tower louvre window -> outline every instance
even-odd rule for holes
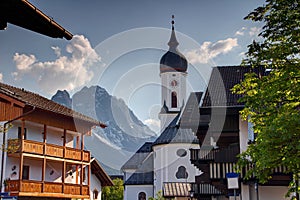
[[[171,107],[173,108],[177,108],[177,93],[173,91],[171,94]]]

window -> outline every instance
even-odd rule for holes
[[[179,179],[187,179],[188,178],[188,174],[185,167],[184,166],[180,166],[178,169],[178,171],[176,173],[176,178]]]
[[[171,95],[171,107],[173,108],[177,108],[177,96],[176,92],[172,92]]]
[[[94,200],[98,199],[98,195],[99,193],[97,189],[94,189],[93,192],[93,198]]]
[[[140,192],[138,195],[138,200],[146,200],[146,196],[145,192]]]
[[[178,149],[176,153],[177,155],[177,156],[181,157],[185,157],[187,155],[187,151],[184,149]]]
[[[24,164],[23,169],[22,180],[29,180],[29,166],[25,166]]]
[[[18,127],[18,139],[24,139],[25,141],[27,138],[27,130],[28,129],[24,128],[24,137],[22,138],[21,135],[21,127]]]

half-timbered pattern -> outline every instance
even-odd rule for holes
[[[89,199],[91,194],[90,190],[91,178],[91,166],[98,167],[97,163],[92,164],[91,156],[89,151],[85,150],[84,141],[85,136],[90,136],[92,128],[96,126],[105,127],[103,123],[88,117],[31,92],[1,83],[0,84],[0,118],[3,129],[1,164],[1,192],[8,192],[10,196],[18,196],[18,199],[26,199],[36,197],[44,197],[45,199],[56,198],[64,199],[79,198]],[[100,171],[107,182],[106,185],[112,185],[111,181],[107,176],[104,171]]]

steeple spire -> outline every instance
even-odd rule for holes
[[[168,43],[169,49],[170,50],[171,50],[175,51],[177,47],[179,44],[176,38],[174,27],[174,22],[175,24],[174,19],[174,15],[172,15],[172,20],[171,22],[172,26],[172,30],[170,39]]]

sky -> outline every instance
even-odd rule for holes
[[[81,0],[42,0],[30,0],[30,2],[56,21],[74,35],[72,40],[52,38],[9,24],[7,30],[0,32],[0,81],[17,87],[21,87],[49,98],[55,94],[57,90],[66,90],[73,94],[85,86],[98,85],[105,88],[109,93],[124,100],[137,116],[141,120],[154,130],[158,131],[159,123],[157,115],[161,107],[159,64],[159,60],[168,49],[167,43],[170,37],[171,16],[175,14],[175,29],[180,51],[185,55],[189,62],[187,83],[188,87],[188,92],[204,90],[210,75],[211,67],[219,66],[239,65],[249,44],[255,39],[259,39],[257,35],[261,30],[262,24],[242,19],[251,11],[265,2],[261,0],[192,0],[188,1],[176,0],[153,1],[145,0],[133,0],[129,1],[117,0],[104,1],[94,0],[85,1]]]

